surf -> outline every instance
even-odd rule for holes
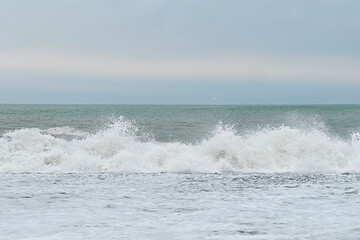
[[[236,172],[245,173],[254,172],[275,173],[279,172],[322,173],[351,172],[360,172],[360,132],[352,133],[350,139],[346,140],[329,134],[322,129],[313,128],[307,129],[292,127],[284,125],[277,127],[266,127],[250,132],[240,133],[230,126],[219,125],[205,138],[195,143],[186,143],[177,141],[169,142],[159,142],[151,138],[151,134],[142,133],[135,123],[121,117],[94,133],[83,132],[69,127],[60,127],[43,130],[36,128],[24,128],[6,132],[0,139],[0,173],[96,173],[107,172],[130,173],[157,173],[164,172],[187,173],[213,173]]]

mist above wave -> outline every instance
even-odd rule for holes
[[[0,172],[38,172],[42,173],[53,172],[119,172],[142,173],[165,172],[198,172],[202,173],[227,172],[360,172],[360,134],[356,132],[352,134],[351,140],[347,141],[327,134],[323,129],[312,128],[306,129],[284,126],[273,128],[265,128],[245,134],[240,134],[230,127],[219,124],[209,137],[197,143],[167,142],[169,143],[158,142],[139,132],[139,130],[135,124],[121,118],[96,133],[92,134],[83,132],[67,127],[42,130],[35,128],[29,128],[16,130],[5,133],[0,139]],[[62,138],[57,135],[72,135],[78,137],[69,139]]]

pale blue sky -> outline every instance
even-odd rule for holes
[[[0,0],[0,102],[5,103],[185,103],[203,104],[214,103],[240,104],[347,103],[360,103],[360,0],[246,0],[165,0],[98,1],[90,0],[55,1],[39,0]]]

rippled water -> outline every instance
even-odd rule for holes
[[[0,200],[0,239],[180,239],[357,239],[360,234],[360,199],[359,195],[360,175],[355,174],[191,174],[175,174],[165,173],[161,174],[0,174],[2,186]]]

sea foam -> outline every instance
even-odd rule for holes
[[[142,173],[173,172],[193,172],[206,173],[229,172],[314,172],[318,173],[327,172],[360,172],[360,133],[354,132],[349,141],[329,135],[323,130],[314,128],[305,130],[287,126],[263,128],[259,130],[244,134],[237,133],[233,128],[219,124],[210,137],[196,143],[168,142],[159,142],[140,134],[135,124],[121,118],[103,129],[91,134],[67,127],[42,130],[35,128],[22,129],[6,132],[0,139],[0,172],[16,173],[29,172],[46,173],[50,172],[69,173],[84,172],[88,173],[107,172]],[[60,136],[66,134],[76,136],[68,139]]]

